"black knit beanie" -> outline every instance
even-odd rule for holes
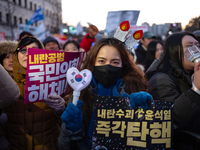
[[[60,51],[60,46],[58,42],[54,37],[50,36],[48,37],[43,41],[43,45],[45,46],[46,44],[50,42],[54,42],[57,43],[59,49]]]

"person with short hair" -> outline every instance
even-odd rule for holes
[[[135,50],[135,51],[137,58],[137,63],[141,64],[145,61],[146,57],[147,49],[149,43],[155,39],[156,39],[156,37],[152,32],[148,31],[147,31],[143,33],[143,36],[141,40],[140,38],[140,42],[138,46]]]

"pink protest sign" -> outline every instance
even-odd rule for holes
[[[69,92],[70,88],[71,87],[67,84],[66,75],[67,70],[72,67],[76,67],[78,69],[80,68],[82,60],[83,60],[84,53],[82,52],[68,52],[49,50],[37,49],[29,48],[28,51],[27,63],[26,74],[26,78],[25,93],[24,102],[25,104],[29,103],[38,102],[44,102],[44,99],[46,99],[48,95],[52,94],[59,95],[65,95]]]

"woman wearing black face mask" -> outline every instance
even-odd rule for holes
[[[59,149],[74,149],[70,145],[72,137],[76,137],[76,139],[82,138],[86,143],[88,148],[91,149],[92,128],[93,118],[92,116],[94,107],[94,95],[117,96],[123,96],[124,93],[130,94],[132,93],[141,94],[144,99],[137,99],[140,101],[146,100],[145,105],[147,101],[152,99],[151,95],[147,93],[149,91],[146,80],[138,69],[136,65],[129,59],[127,51],[123,45],[119,40],[112,38],[105,38],[98,41],[90,51],[83,64],[82,69],[89,69],[93,74],[92,81],[88,87],[81,91],[80,99],[77,104],[77,107],[70,103],[63,113],[61,117],[63,122],[59,140]],[[144,109],[149,106],[144,105]],[[80,116],[76,119],[75,116]],[[81,109],[82,103],[83,105]],[[146,92],[139,92],[144,91]],[[68,110],[71,109],[71,111]]]

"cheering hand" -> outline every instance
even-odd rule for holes
[[[97,27],[96,26],[91,24],[89,27],[89,36],[92,38],[96,37],[95,36],[98,32],[99,31]]]

